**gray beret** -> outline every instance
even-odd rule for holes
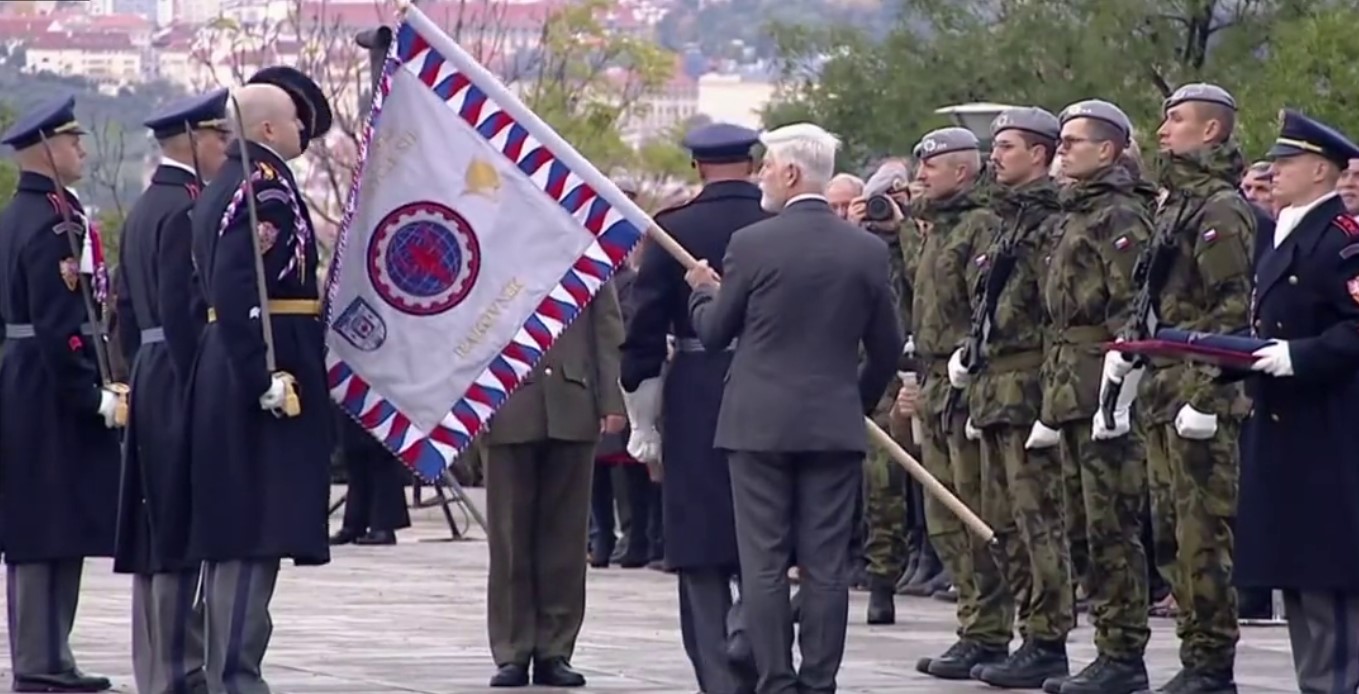
[[[947,127],[928,132],[915,147],[912,153],[917,160],[924,161],[936,156],[959,151],[977,150],[981,147],[978,138],[969,129],[958,127]]]
[[[1055,116],[1044,109],[1036,107],[1018,107],[1003,111],[991,124],[991,133],[993,137],[1003,131],[1008,130],[1021,130],[1053,140],[1059,139],[1060,135],[1061,124]]]
[[[1163,111],[1167,110],[1185,102],[1204,102],[1224,106],[1233,110],[1237,110],[1237,105],[1232,95],[1224,89],[1216,85],[1205,83],[1192,83],[1181,86],[1168,98],[1163,103]]]
[[[1085,100],[1070,105],[1061,111],[1060,122],[1064,125],[1070,121],[1082,118],[1088,118],[1102,121],[1117,128],[1124,136],[1126,142],[1131,137],[1132,125],[1130,119],[1120,108],[1109,102],[1100,100]]]

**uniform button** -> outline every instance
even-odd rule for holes
[[[1257,319],[1254,323],[1254,327],[1255,327],[1257,331],[1262,328],[1263,324],[1261,320]]]
[[[1280,421],[1280,417],[1276,414],[1271,413],[1270,416],[1271,421],[1276,422],[1276,423]]]
[[[1282,322],[1276,322],[1276,329],[1278,330],[1282,330],[1284,326],[1283,326]]]
[[[1295,275],[1290,275],[1287,280],[1290,285],[1298,285],[1298,277]]]
[[[543,372],[545,376],[550,376],[552,375],[552,371],[551,367],[545,367]]]

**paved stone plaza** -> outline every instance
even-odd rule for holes
[[[492,671],[485,635],[486,548],[478,530],[474,540],[454,543],[429,541],[449,535],[438,510],[417,511],[415,527],[401,533],[398,547],[339,547],[330,565],[318,568],[284,568],[274,603],[275,636],[264,671],[279,694],[456,694],[497,691],[484,687]],[[674,578],[656,571],[611,569],[590,571],[588,615],[573,662],[590,680],[581,692],[692,694],[697,691],[679,639]],[[913,672],[915,660],[938,653],[952,641],[952,606],[926,599],[898,598],[898,625],[867,628],[863,623],[866,595],[853,594],[848,651],[838,684],[845,694],[961,693],[989,691],[984,684],[939,682]],[[132,692],[128,615],[130,580],[111,574],[110,561],[89,561],[73,645],[82,668],[114,678],[118,692]],[[1240,692],[1295,692],[1285,628],[1245,628],[1238,660]],[[1177,646],[1170,621],[1156,619],[1150,657],[1155,681],[1168,679],[1177,668]],[[1084,625],[1072,635],[1071,657],[1081,665],[1093,657],[1090,628]]]

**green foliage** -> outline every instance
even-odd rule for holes
[[[552,15],[543,26],[540,55],[528,69],[532,75],[527,86],[524,102],[598,168],[604,170],[627,163],[633,155],[619,135],[618,127],[625,115],[637,106],[639,97],[660,87],[670,76],[673,58],[650,42],[609,32],[600,19],[608,7],[606,0],[587,0],[568,6]]]
[[[2,205],[12,197],[17,185],[18,175],[18,169],[11,160],[0,160],[0,205]],[[13,112],[4,104],[0,102],[0,131],[8,129],[14,118]]]
[[[122,227],[126,217],[124,212],[111,208],[105,208],[96,215],[100,238],[103,248],[105,261],[110,269],[115,268],[120,257],[119,249],[122,238]]]
[[[1161,102],[1177,85],[1197,81],[1215,82],[1234,92],[1242,106],[1241,138],[1256,156],[1272,137],[1278,109],[1288,104],[1327,119],[1341,129],[1359,135],[1359,49],[1347,35],[1359,22],[1359,10],[1338,8],[1324,0],[1202,0],[1191,3],[1174,0],[1041,0],[959,3],[946,0],[903,0],[901,17],[882,40],[872,40],[863,32],[840,28],[812,29],[781,26],[776,31],[787,95],[764,114],[768,125],[811,118],[846,140],[846,163],[861,164],[884,154],[908,152],[924,132],[950,123],[933,112],[942,106],[980,101],[1042,106],[1055,112],[1080,99],[1101,98],[1119,104],[1140,127],[1144,145],[1159,123]],[[810,58],[825,58],[818,78],[801,71]]]
[[[848,25],[860,27],[868,32],[891,23],[890,3],[878,2],[844,3],[827,0],[729,0],[725,2],[703,2],[688,0],[673,5],[657,25],[657,39],[669,50],[678,51],[693,46],[709,58],[743,59],[747,57],[770,58],[778,53],[779,45],[769,26],[775,22],[798,26]]]

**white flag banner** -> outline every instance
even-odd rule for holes
[[[425,479],[435,479],[468,444],[638,242],[650,219],[413,5],[397,31],[374,103],[327,287],[327,362],[332,395],[339,405]]]

